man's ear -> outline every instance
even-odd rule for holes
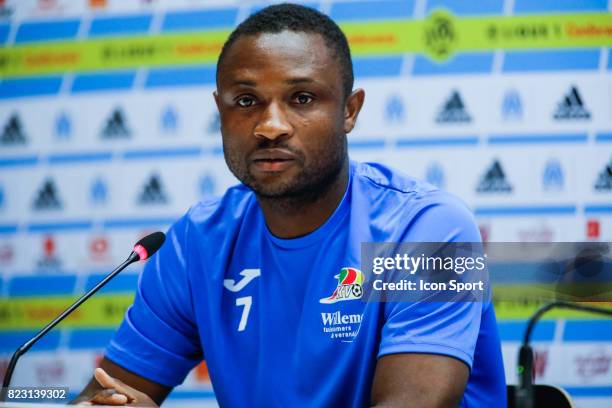
[[[351,132],[354,127],[359,113],[363,105],[365,97],[365,92],[362,88],[355,90],[348,96],[345,104],[344,123],[344,129],[345,133]]]
[[[213,91],[213,96],[217,107],[220,112],[220,100],[217,90]]]

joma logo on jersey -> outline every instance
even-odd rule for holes
[[[325,304],[331,304],[336,302],[356,299],[361,299],[363,292],[363,287],[362,287],[364,278],[362,272],[355,268],[346,267],[342,269],[338,275],[334,276],[338,281],[338,285],[330,297],[320,299],[320,303]]]

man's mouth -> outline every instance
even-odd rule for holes
[[[293,164],[295,160],[295,155],[288,150],[279,148],[274,148],[270,149],[262,149],[255,152],[251,158],[253,165],[257,170],[264,172],[276,172],[283,171]]]

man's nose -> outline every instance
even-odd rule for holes
[[[287,117],[286,113],[279,104],[274,102],[269,104],[262,114],[254,130],[254,135],[259,138],[265,138],[270,140],[274,140],[278,138],[287,137],[292,135],[293,129]]]

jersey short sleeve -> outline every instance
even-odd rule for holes
[[[193,315],[190,286],[188,280],[186,260],[186,236],[189,222],[184,218],[173,225],[167,234],[167,239],[159,251],[148,260],[140,277],[134,303],[127,311],[123,321],[106,351],[106,357],[126,369],[159,384],[173,387],[181,383],[189,372],[202,358],[202,352]]]
[[[473,358],[480,327],[483,303],[463,301],[447,302],[412,301],[412,302],[392,302],[385,304],[385,316],[378,356],[401,353],[421,353],[447,355],[463,361],[471,368],[473,363]],[[420,210],[404,236],[403,242],[480,242],[481,238],[471,213],[463,203],[440,192],[442,200],[425,206]]]

